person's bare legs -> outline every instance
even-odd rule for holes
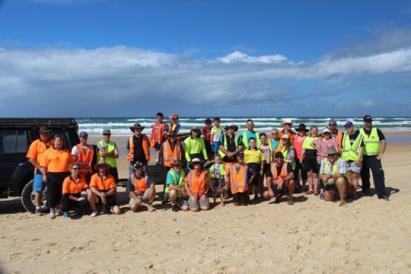
[[[328,190],[324,191],[324,201],[334,201],[336,195],[336,191],[333,189]]]
[[[347,182],[345,178],[344,177],[341,177],[337,178],[336,182],[335,182],[337,190],[338,190],[339,196],[340,197],[339,206],[342,206],[346,204],[346,200],[347,186]]]
[[[307,177],[308,189],[307,193],[313,193],[314,189],[313,182],[313,173],[314,172],[310,171],[307,173]]]
[[[313,173],[313,182],[314,194],[317,195],[319,194],[318,185],[319,187],[319,175],[315,173]]]
[[[348,193],[353,195],[353,198],[356,199],[357,197],[357,190],[359,183],[359,179],[360,175],[359,173],[351,172],[350,173],[350,184],[349,188]]]
[[[119,215],[121,212],[120,208],[118,208],[120,207],[116,205],[110,208],[111,212],[112,213],[116,215]]]
[[[294,203],[293,199],[293,195],[295,191],[296,184],[294,179],[290,179],[287,183],[288,195],[288,204],[292,205]]]
[[[97,212],[96,202],[96,198],[97,198],[95,194],[93,192],[89,191],[87,197],[88,195],[88,200],[91,208],[93,212]]]

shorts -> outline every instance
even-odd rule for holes
[[[188,200],[188,204],[190,209],[193,209],[198,210],[202,208],[209,208],[209,202],[208,198],[192,200],[191,197]]]
[[[249,163],[247,164],[248,168],[248,172],[247,177],[249,178],[254,175],[254,177],[252,181],[251,181],[249,185],[257,186],[259,181],[260,172],[261,168],[261,165],[256,163]]]
[[[187,198],[186,197],[186,196],[183,192],[179,191],[175,191],[177,192],[177,199]],[[171,198],[169,198],[170,196],[170,192],[166,192],[165,195],[164,200],[168,200],[167,201]]]
[[[135,193],[136,197],[137,195],[137,199],[135,198],[130,198],[129,205],[132,206],[136,204],[140,201],[147,204],[149,201],[149,191],[148,189],[143,193]]]
[[[308,158],[308,156],[304,158],[303,163],[303,167],[304,169],[307,173],[311,171],[317,174],[319,173],[319,165],[316,157],[309,156]]]
[[[214,189],[218,189],[219,188],[221,189],[225,187],[226,186],[225,181],[225,179],[223,178],[219,179],[213,179],[213,183]]]
[[[35,173],[33,179],[33,191],[36,192],[42,192],[44,190],[44,186],[43,177],[42,173],[36,174],[38,173]]]
[[[107,205],[107,206],[111,207],[118,206],[118,204],[115,196],[108,196],[106,197]],[[97,203],[95,204],[99,205],[103,205],[102,204],[100,197],[97,196]]]
[[[249,197],[248,192],[243,192],[241,193],[236,193],[232,194],[233,199],[233,203],[239,204],[242,205],[247,205],[249,201]]]
[[[354,173],[358,173],[358,175],[361,171],[361,165],[357,165],[355,162],[351,161],[347,162],[347,171],[350,171]]]
[[[287,188],[288,190],[286,183],[283,183],[283,185],[281,189],[278,189],[276,185],[274,183],[271,188],[274,194],[277,195],[283,195],[287,193]]]
[[[271,164],[267,163],[264,163],[263,168],[263,174],[266,174],[269,170],[270,172],[271,166]]]

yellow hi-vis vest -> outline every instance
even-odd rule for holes
[[[350,141],[350,136],[346,133],[345,132],[344,137],[342,143],[342,153],[341,158],[345,160],[346,161],[353,161],[360,160],[362,159],[358,159],[358,151],[361,144],[363,140],[363,137],[360,133],[355,140],[352,145]]]
[[[242,143],[244,147],[244,149],[248,149],[248,137],[247,135],[248,131],[244,132],[242,132],[242,137],[241,135],[242,139],[241,138],[242,142]],[[260,138],[258,132],[255,132],[256,146],[259,147],[260,145]]]
[[[378,135],[377,128],[372,128],[371,131],[370,135],[366,134],[363,128],[362,127],[359,131],[363,138],[364,146],[364,155],[371,156],[375,156],[379,154],[380,148],[380,140]]]
[[[105,143],[104,140],[102,140],[98,142],[99,147],[103,148],[107,152],[114,152],[116,147],[114,142],[110,141],[108,142],[110,143]],[[109,166],[114,168],[115,167],[117,166],[117,159],[113,157],[107,157],[109,156],[101,157],[99,153],[97,154],[98,158],[98,162],[101,162],[101,158],[102,159],[105,161],[103,162],[109,165]]]

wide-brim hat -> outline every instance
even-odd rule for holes
[[[198,158],[194,158],[194,160],[193,158],[189,164],[189,168],[192,169],[193,169],[194,165],[199,164],[201,165],[199,166],[203,166],[203,162],[202,160]]]
[[[190,130],[190,134],[194,132],[197,132],[200,137],[201,133],[201,130],[198,128],[193,128]]]
[[[135,129],[145,130],[144,129],[145,127],[138,123],[134,124],[131,128],[130,126],[130,129],[133,133]]]
[[[296,131],[300,131],[304,130],[306,132],[310,131],[308,130],[310,129],[307,129],[306,125],[303,123],[302,123],[296,128],[295,129]]]
[[[293,123],[292,119],[288,118],[284,118],[282,121],[283,126],[285,124],[293,124]]]
[[[238,130],[238,126],[234,124],[230,124],[226,126],[225,129],[226,131],[231,128],[234,129],[235,132],[239,131]]]
[[[49,133],[52,131],[47,127],[43,126],[39,128],[39,132],[42,133]]]
[[[95,170],[98,170],[99,168],[103,168],[103,167],[107,169],[109,168],[109,165],[103,161],[99,161],[95,166]]]

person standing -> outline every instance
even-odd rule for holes
[[[225,133],[221,135],[220,144],[220,148],[219,153],[226,167],[226,172],[228,172],[228,170],[232,164],[236,162],[236,154],[240,152],[241,148],[238,144],[235,133],[236,132],[238,131],[238,127],[234,124],[231,124],[225,127],[226,133]]]
[[[227,175],[230,179],[229,180],[229,185],[233,198],[233,202],[234,206],[248,206],[249,198],[248,189],[247,176],[248,172],[248,168],[244,161],[244,152],[240,152],[236,154],[237,162],[229,167]]]
[[[307,129],[305,124],[301,123],[301,125],[300,123],[297,129],[296,127],[297,134],[294,139],[294,144],[293,144],[296,154],[296,165],[294,170],[294,174],[297,187],[300,187],[302,192],[303,191],[307,181],[307,174],[304,168],[303,167],[303,160],[302,156],[303,146],[304,141],[307,136],[308,129]],[[300,174],[301,172],[301,185],[299,182]]]
[[[390,200],[386,192],[385,183],[385,177],[383,168],[381,162],[384,153],[386,148],[386,142],[385,137],[381,130],[373,126],[372,122],[372,118],[370,115],[366,115],[363,117],[364,127],[361,129],[359,129],[359,133],[363,138],[363,148],[364,152],[363,161],[363,165],[361,170],[362,188],[364,194],[369,196],[370,192],[370,168],[373,174],[375,189],[376,193],[379,199]]]
[[[80,132],[79,136],[80,138],[80,143],[72,148],[71,154],[72,154],[74,161],[78,164],[79,170],[79,175],[84,177],[87,183],[91,182],[90,181],[91,176],[93,173],[92,164],[94,155],[94,151],[92,146],[88,144],[87,145],[88,136],[87,132]]]
[[[201,131],[197,128],[193,128],[190,133],[190,136],[185,139],[184,142],[184,147],[186,162],[190,163],[193,158],[199,158],[202,160],[208,160],[208,156],[204,140],[201,136]]]
[[[338,152],[338,144],[337,140],[333,137],[332,136],[331,131],[327,128],[325,128],[322,133],[322,137],[316,139],[313,143],[317,150],[317,161],[319,165],[321,164],[322,160],[324,160],[328,156],[327,152],[329,148],[333,147],[337,149]]]
[[[42,193],[44,189],[43,176],[41,169],[40,163],[42,155],[51,145],[50,140],[49,134],[50,130],[45,127],[40,127],[39,132],[39,138],[31,143],[28,151],[26,156],[28,160],[34,167],[33,190],[35,194],[35,207],[36,205],[35,214],[37,215],[41,215],[42,197]]]
[[[142,133],[144,128],[141,124],[137,123],[130,127],[130,129],[134,134],[129,137],[127,144],[128,154],[127,159],[129,162],[129,178],[127,188],[128,193],[133,183],[131,179],[134,173],[134,165],[137,161],[142,164],[145,172],[147,173],[147,166],[150,159],[150,143],[148,137]]]
[[[103,162],[107,164],[108,166],[108,171],[114,178],[117,185],[118,182],[117,158],[119,157],[119,153],[117,145],[115,142],[111,141],[111,132],[109,129],[105,129],[104,131],[103,129],[103,139],[98,142],[97,144],[98,154],[97,161],[98,163]]]
[[[280,137],[279,138],[279,133],[278,129],[274,128],[272,128],[271,132],[271,136],[269,140],[269,142],[271,149],[274,155],[275,152],[281,151],[282,147],[282,143]]]
[[[207,118],[204,122],[204,126],[201,130],[202,135],[204,136],[203,138],[205,143],[205,147],[207,152],[207,155],[210,157],[212,153],[211,142],[211,135],[212,123],[211,119]]]
[[[52,144],[53,146],[47,149],[44,154],[41,158],[41,171],[43,175],[43,182],[47,183],[47,206],[50,210],[49,214],[50,218],[54,219],[60,213],[57,211],[60,207],[60,203],[62,194],[62,188],[63,182],[66,177],[70,175],[70,170],[69,166],[73,163],[73,159],[71,153],[65,148],[65,144],[63,136],[59,134],[56,134],[53,139]]]
[[[282,140],[283,135],[288,135],[292,145],[294,143],[294,139],[296,134],[292,129],[292,125],[293,123],[292,119],[288,118],[286,118],[282,120],[282,124],[283,128],[280,132],[279,130],[279,138]]]
[[[319,193],[318,189],[319,177],[318,178],[319,171],[319,165],[317,161],[317,150],[313,143],[318,137],[318,129],[315,125],[310,127],[309,135],[305,139],[303,143],[303,149],[302,153],[303,167],[307,174],[308,190],[306,193],[309,194],[315,193],[317,196]]]
[[[343,132],[337,128],[337,122],[333,119],[329,120],[328,129],[331,131],[332,137],[336,139],[338,144],[337,149],[338,153],[341,154],[341,149],[343,136]]]
[[[220,142],[221,136],[223,132],[223,128],[220,125],[221,120],[219,117],[215,117],[213,120],[213,125],[211,129],[211,143],[212,151],[213,155],[218,154],[220,148]]]
[[[180,129],[179,116],[178,114],[172,114],[170,117],[170,121],[168,127],[168,134],[173,134],[177,135],[178,134]]]
[[[166,123],[164,123],[164,117],[163,113],[159,112],[156,115],[156,121],[153,123],[151,131],[151,139],[150,141],[151,147],[158,151],[160,149],[161,145],[164,141],[165,135],[168,131],[168,127]]]
[[[248,119],[246,123],[247,129],[247,131],[243,132],[242,133],[238,138],[238,143],[243,151],[249,147],[249,142],[250,138],[254,138],[256,140],[256,144],[258,148],[260,145],[260,140],[259,135],[254,129],[254,122],[252,119]]]

